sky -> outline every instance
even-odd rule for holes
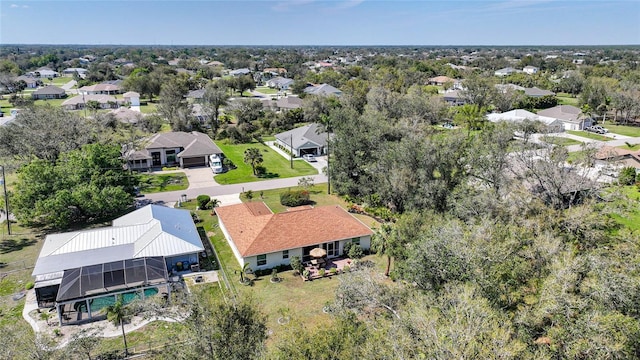
[[[0,0],[0,44],[102,44],[127,45],[494,45],[640,45],[640,0],[611,1],[555,0],[463,1],[453,0],[443,1],[421,0],[406,1],[356,0],[268,0],[246,1],[199,0],[195,1],[136,0],[122,1],[100,0],[65,1],[51,0]]]

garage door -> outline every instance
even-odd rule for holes
[[[206,166],[206,157],[202,156],[204,157],[183,158],[183,167],[185,167]]]

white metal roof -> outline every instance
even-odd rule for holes
[[[55,272],[77,267],[125,259],[160,256],[169,257],[184,254],[199,252],[204,250],[199,234],[188,210],[174,209],[156,205],[148,205],[112,221],[114,226],[96,229],[47,235],[34,270],[33,275]]]

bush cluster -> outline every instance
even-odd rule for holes
[[[292,207],[311,204],[310,199],[309,191],[305,190],[289,190],[280,194],[280,203],[285,206]]]
[[[198,195],[196,199],[198,208],[201,210],[203,210],[207,209],[208,206],[211,199],[210,196],[206,195]]]

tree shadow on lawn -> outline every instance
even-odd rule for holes
[[[34,239],[23,238],[18,240],[12,239],[7,239],[0,242],[0,253],[5,254],[12,252],[21,250],[26,247],[33,245],[38,241]]]
[[[279,174],[275,173],[268,172],[268,173],[258,176],[259,178],[264,179],[279,178],[280,176]]]

